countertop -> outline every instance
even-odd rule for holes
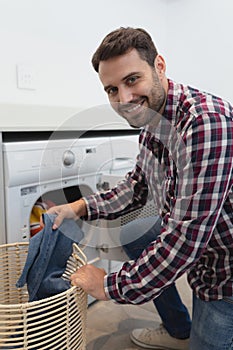
[[[79,107],[53,106],[33,105],[1,104],[0,104],[0,132],[27,131],[46,131],[81,130],[102,130],[125,129],[132,129],[124,120],[113,111],[109,105],[102,105],[93,107],[86,109]]]

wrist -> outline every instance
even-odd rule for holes
[[[74,202],[70,203],[71,208],[75,214],[79,217],[87,215],[87,210],[85,201],[82,198]]]

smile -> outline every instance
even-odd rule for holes
[[[141,108],[141,106],[143,105],[140,104],[136,105],[126,111],[129,113],[133,113],[132,112],[136,111]]]
[[[144,99],[139,102],[141,103],[132,103],[127,107],[129,108],[125,108],[125,112],[131,114],[136,112],[136,113],[141,111],[142,109],[143,107],[144,109],[143,105],[145,101],[145,99]]]

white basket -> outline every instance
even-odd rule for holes
[[[24,266],[28,251],[28,243],[16,243],[14,244],[0,245],[0,349],[42,350],[84,350],[86,347],[86,327],[87,305],[87,294],[81,289],[76,287],[72,287],[66,291],[51,297],[37,301],[32,302],[28,302],[28,295],[26,287],[17,289],[15,285],[21,274]]]

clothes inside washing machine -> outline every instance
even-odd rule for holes
[[[44,200],[43,202],[42,198],[39,198],[34,205],[31,212],[30,219],[30,236],[32,237],[40,231],[41,231],[42,227],[40,223],[40,219],[43,213],[45,213],[50,207],[55,206],[55,203],[53,201],[49,200]]]

